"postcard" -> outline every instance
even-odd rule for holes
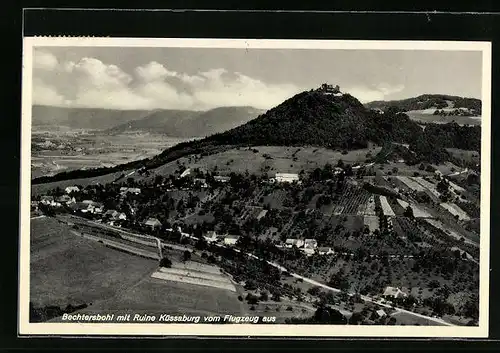
[[[488,337],[490,204],[491,42],[130,38],[24,37],[23,55],[21,204],[19,296],[19,335],[287,337]]]

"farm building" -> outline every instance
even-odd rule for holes
[[[68,194],[72,193],[73,192],[79,192],[80,190],[78,186],[69,186],[65,188],[65,193]]]
[[[316,249],[318,246],[318,244],[316,240],[314,239],[305,239],[304,242],[304,248],[309,249]]]
[[[286,238],[285,245],[288,249],[289,248],[293,247],[294,245],[297,247],[301,247],[304,245],[304,241],[301,239],[288,238],[287,240]]]
[[[383,295],[385,297],[390,297],[395,299],[402,298],[406,297],[408,295],[400,289],[396,287],[391,287],[389,286],[385,288]]]
[[[388,315],[386,313],[384,310],[380,309],[381,310],[378,310],[375,312],[378,317],[378,318],[382,318]]]
[[[214,179],[215,181],[225,183],[230,181],[230,177],[228,176],[214,176]]]
[[[149,227],[153,230],[161,227],[162,225],[162,224],[158,219],[154,218],[149,218],[144,224],[144,225]]]
[[[334,254],[334,250],[330,247],[319,247],[318,249],[318,253],[321,255],[327,255]]]
[[[190,175],[191,171],[191,170],[192,169],[188,168],[182,172],[180,176],[180,178],[183,178],[189,175]]]
[[[224,237],[224,244],[227,245],[235,245],[239,238],[239,236],[231,235],[227,235],[229,236]]]
[[[298,174],[292,173],[276,173],[275,178],[276,181],[279,182],[290,182],[299,181],[299,177]]]

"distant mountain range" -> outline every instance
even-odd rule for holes
[[[423,129],[418,122],[411,119],[406,114],[393,109],[388,109],[384,112],[368,109],[353,96],[336,91],[330,91],[323,87],[318,89],[299,93],[254,119],[244,124],[224,132],[216,133],[203,139],[181,143],[165,150],[160,154],[152,158],[128,163],[111,168],[69,172],[46,178],[40,178],[34,182],[43,182],[101,175],[113,172],[141,168],[153,169],[182,157],[194,154],[209,154],[241,146],[271,145],[280,146],[313,146],[347,150],[365,148],[371,142],[380,145],[385,145],[393,143],[408,144],[414,155],[414,163],[424,161],[439,163],[451,158],[445,148],[457,148],[480,151],[481,127],[461,126],[455,123],[445,124],[429,124]]]
[[[228,130],[245,123],[256,117],[265,111],[250,107],[223,107],[205,111],[173,110],[120,110],[85,108],[71,108],[43,106],[35,105],[32,109],[32,122],[33,126],[58,127],[63,126],[78,129],[98,130],[110,134],[117,134],[135,132],[146,132],[164,134],[174,137],[203,137]]]
[[[369,109],[378,109],[384,111],[388,110],[390,108],[403,112],[412,111],[420,111],[430,109],[456,109],[463,108],[477,115],[481,115],[481,100],[474,98],[467,98],[456,96],[437,94],[425,94],[417,97],[400,100],[386,101],[375,101],[365,104],[365,107]]]
[[[246,123],[265,111],[250,107],[221,107],[202,112],[175,110],[163,110],[155,111],[144,117],[121,124],[105,131],[106,133],[115,134],[140,131],[165,134],[169,136],[182,137],[202,137],[225,131]]]

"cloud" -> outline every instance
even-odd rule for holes
[[[65,98],[57,92],[56,88],[46,84],[42,80],[34,78],[33,83],[33,91],[32,100],[34,104],[60,106],[65,105]]]
[[[358,99],[361,103],[365,103],[373,101],[384,100],[389,96],[393,94],[398,93],[404,90],[405,86],[401,84],[399,85],[391,85],[386,83],[382,83],[378,85],[373,87],[364,87],[360,86],[348,88],[345,89],[345,92],[350,94]]]
[[[59,64],[57,58],[52,54],[43,50],[37,49],[35,49],[34,52],[33,65],[34,69],[39,70],[44,70],[49,71],[53,70],[58,67]]]
[[[36,104],[118,109],[186,109],[205,110],[222,106],[250,106],[266,109],[273,107],[302,90],[292,84],[270,84],[237,72],[229,72],[221,67],[192,74],[175,71],[156,61],[149,62],[134,68],[129,74],[116,65],[105,63],[95,58],[85,57],[76,62],[70,61],[59,62],[54,55],[38,50],[35,55],[34,76],[37,80],[33,87],[34,91],[33,97]]]

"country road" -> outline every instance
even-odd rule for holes
[[[175,244],[168,243],[156,237],[147,235],[141,235],[127,231],[122,229],[91,221],[78,217],[75,218],[106,228],[136,237],[140,238],[153,240],[157,242],[161,248],[168,247],[183,251],[193,249]],[[446,326],[456,326],[441,319],[420,314],[384,303],[374,298],[365,295],[361,295],[361,299],[367,302],[370,302],[380,306],[393,309],[399,313],[403,313],[428,320]],[[284,267],[277,263],[266,260],[265,261],[270,265],[282,271],[289,272],[292,277],[300,279],[311,284],[336,293],[341,293],[340,289],[332,287],[301,275],[289,271]],[[241,250],[233,247],[229,247],[223,244],[214,243],[216,246],[224,248],[231,248],[234,252],[242,253],[250,257],[261,261],[264,260],[251,253],[242,252]],[[349,295],[354,295],[354,293],[350,293]],[[108,243],[112,241],[106,240]],[[93,236],[91,237],[98,238]]]

